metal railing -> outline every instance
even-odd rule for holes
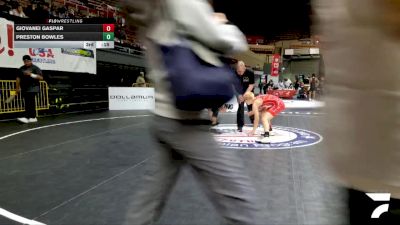
[[[21,93],[17,94],[16,89],[16,80],[0,80],[0,114],[7,113],[14,113],[21,112],[25,111],[25,104],[24,99]],[[36,96],[36,110],[44,110],[49,109],[48,86],[45,81],[40,81],[40,92]]]

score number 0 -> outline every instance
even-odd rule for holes
[[[103,24],[103,32],[114,32],[115,27],[114,24]]]
[[[114,40],[114,24],[103,24],[103,41],[110,41]]]

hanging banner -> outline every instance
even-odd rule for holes
[[[274,54],[273,57],[271,68],[271,76],[279,76],[279,72],[280,60],[280,55],[278,54]]]
[[[50,70],[70,72],[74,72],[96,74],[96,50],[80,49],[46,48],[14,48],[14,24],[13,22],[0,17],[0,67],[7,68],[20,68],[23,64],[22,57],[25,55],[30,55],[34,64],[43,70]]]

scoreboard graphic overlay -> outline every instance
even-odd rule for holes
[[[16,48],[83,48],[85,49],[114,48],[114,35],[115,25],[113,20],[103,19],[48,19],[44,21],[25,21],[16,22],[14,28],[14,43]]]

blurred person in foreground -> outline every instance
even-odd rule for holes
[[[16,89],[17,93],[21,92],[23,97],[25,101],[25,117],[19,118],[17,120],[22,123],[33,123],[37,122],[36,113],[35,97],[40,91],[40,80],[43,80],[42,72],[38,66],[32,64],[32,58],[28,55],[24,55],[23,58],[24,66],[20,67],[17,74],[16,83]]]
[[[229,24],[224,14],[214,14],[212,8],[206,0],[187,0],[139,1],[131,0],[126,3],[131,22],[142,25],[146,40],[148,68],[149,77],[155,82],[155,97],[156,101],[155,114],[151,128],[157,149],[157,156],[153,159],[154,171],[147,175],[143,184],[133,201],[126,219],[129,224],[147,224],[155,222],[159,217],[167,199],[178,177],[179,172],[184,165],[189,165],[196,176],[206,189],[206,193],[215,206],[219,214],[223,216],[229,224],[256,224],[255,192],[252,184],[243,167],[242,162],[233,152],[223,150],[218,146],[209,130],[210,121],[201,118],[201,112],[180,111],[175,106],[173,96],[169,87],[168,75],[163,67],[163,63],[159,45],[170,45],[181,43],[184,36],[191,49],[204,61],[217,66],[222,64],[214,50],[224,54],[228,54],[247,49],[246,39],[237,27]],[[214,74],[203,74],[208,77]]]
[[[219,125],[218,118],[220,108],[214,107],[216,108],[212,108],[208,109],[208,111],[211,123],[211,126],[215,126]]]
[[[315,0],[314,5],[318,14],[319,32],[322,32],[326,73],[328,74],[326,85],[329,92],[325,97],[326,105],[326,114],[322,123],[325,127],[324,136],[324,156],[330,166],[336,181],[348,189],[349,222],[353,225],[364,224],[400,224],[400,67],[398,63],[400,59],[400,0]],[[390,193],[391,200],[373,201],[365,193]],[[382,207],[384,213],[378,218],[371,218],[374,210],[388,203],[388,212]]]

